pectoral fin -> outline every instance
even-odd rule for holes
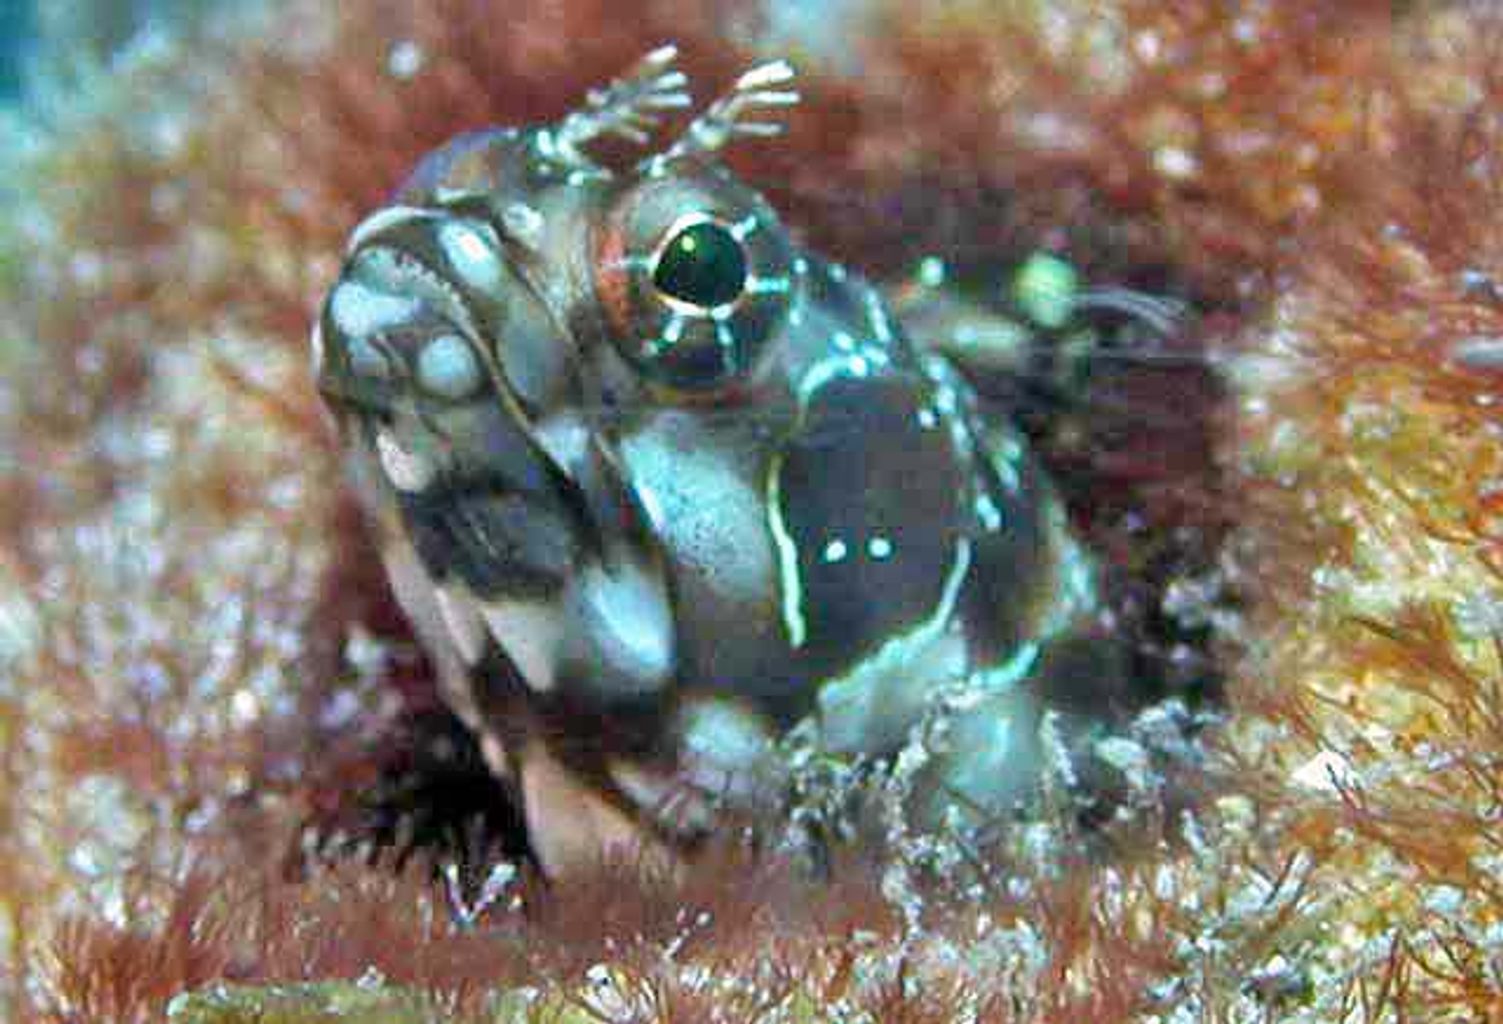
[[[639,864],[645,867],[669,868],[676,860],[663,844],[611,800],[608,794],[565,766],[540,742],[529,743],[517,759],[527,828],[534,852],[545,873],[555,880],[608,863]]]

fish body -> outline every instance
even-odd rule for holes
[[[557,124],[465,134],[426,158],[390,202],[356,227],[315,331],[315,369],[395,592],[436,664],[446,701],[479,737],[491,767],[514,788],[543,867],[557,874],[620,843],[670,843],[713,825],[717,807],[771,807],[786,784],[780,741],[799,728],[831,756],[890,758],[945,711],[944,738],[923,770],[921,816],[936,820],[948,805],[1000,810],[1027,790],[1036,773],[1040,675],[1095,610],[1093,568],[1070,533],[1049,481],[1004,410],[986,405],[942,346],[911,337],[880,291],[856,272],[798,245],[768,203],[715,158],[730,139],[772,131],[756,114],[793,101],[785,63],[753,67],[671,145],[626,169],[597,165],[585,149],[606,133],[641,139],[660,113],[687,103],[665,47]]]

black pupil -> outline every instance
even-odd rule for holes
[[[654,284],[662,292],[677,299],[703,307],[712,308],[735,300],[742,292],[746,277],[746,259],[740,244],[725,227],[710,222],[703,222],[686,227],[675,235],[664,248],[653,275]]]

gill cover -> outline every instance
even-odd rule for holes
[[[589,296],[589,281],[575,281],[560,250],[596,205],[608,173],[589,162],[578,148],[601,134],[640,136],[660,109],[683,106],[682,75],[667,69],[672,51],[650,54],[639,67],[557,125],[523,132],[504,130],[462,137],[423,163],[393,204],[370,216],[353,234],[340,280],[328,295],[315,335],[316,376],[350,449],[356,478],[399,592],[428,643],[439,632],[452,652],[444,688],[474,726],[492,710],[474,705],[466,678],[499,650],[534,694],[610,705],[635,704],[661,693],[675,671],[673,617],[660,552],[612,453],[611,438],[591,418],[601,386],[584,366],[574,313]]]

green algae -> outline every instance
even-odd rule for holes
[[[166,1009],[169,1024],[415,1024],[448,1021],[453,1019],[430,995],[409,989],[368,984],[362,981],[335,981],[298,984],[259,986],[219,985],[175,997]],[[511,1014],[496,1018],[498,1022],[526,1019]]]
[[[598,993],[540,996],[536,989],[520,988],[496,993],[480,1013],[454,1012],[429,993],[401,986],[388,986],[363,979],[355,981],[333,981],[258,986],[218,985],[176,996],[167,1007],[167,1024],[450,1024],[457,1021],[473,1021],[477,1024],[598,1024],[603,1020],[649,1021],[660,1018],[651,1006],[625,1005],[618,996],[598,997]],[[817,1001],[805,993],[794,993],[762,1019],[770,1023],[813,1024],[826,1018],[819,1013]]]

